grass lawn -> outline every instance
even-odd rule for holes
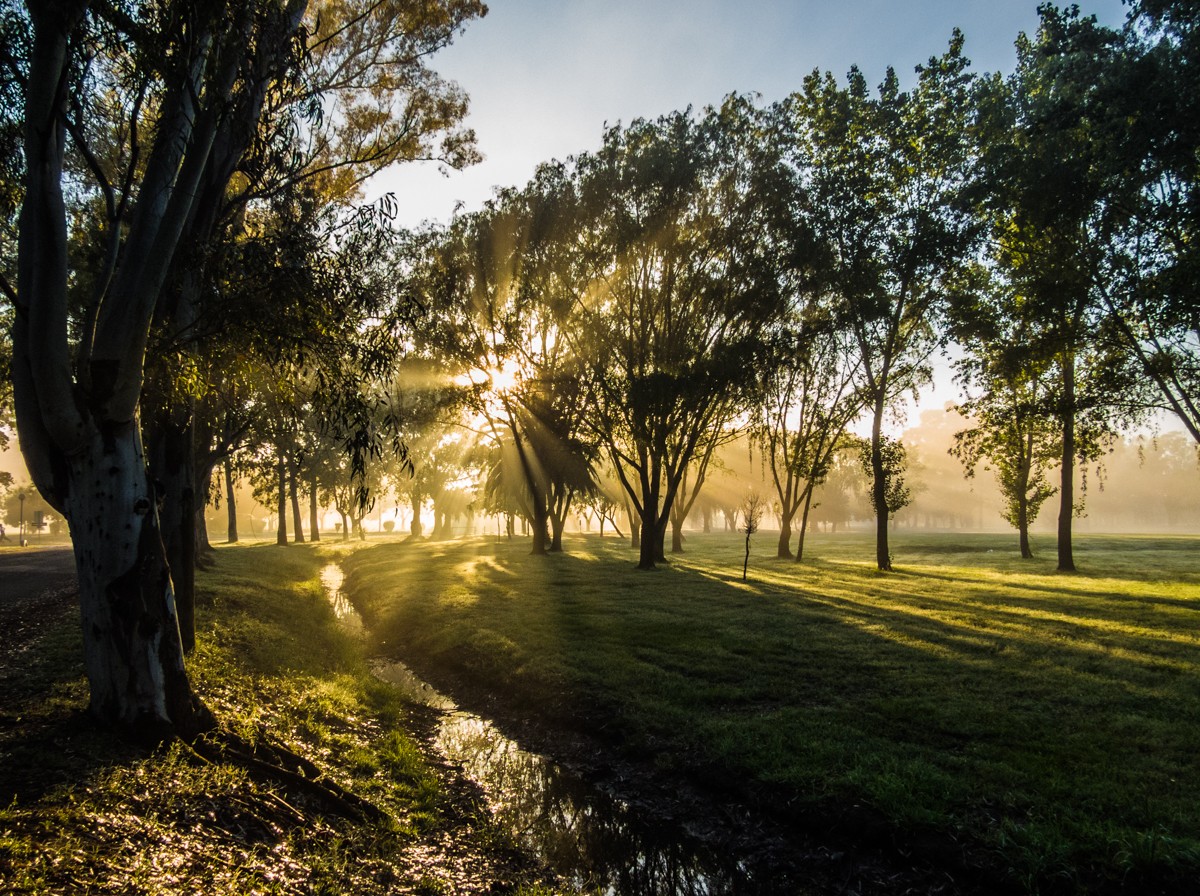
[[[489,538],[376,545],[347,558],[348,587],[381,649],[429,674],[450,673],[545,718],[606,726],[626,749],[654,758],[664,769],[731,777],[820,819],[854,803],[870,807],[903,833],[936,831],[968,844],[980,861],[1023,889],[1083,891],[1195,880],[1200,862],[1200,538],[1079,536],[1075,549],[1079,575],[1055,575],[1051,545],[1034,561],[1020,561],[1010,535],[894,535],[897,572],[883,575],[873,569],[873,545],[862,535],[811,535],[808,563],[772,559],[774,535],[756,536],[748,583],[741,582],[742,538],[735,535],[689,535],[686,553],[655,572],[637,572],[633,553],[616,537],[568,536],[565,555],[531,558],[526,542]]]
[[[429,764],[414,735],[410,706],[370,674],[361,643],[340,628],[319,583],[319,569],[345,549],[335,546],[221,546],[212,569],[199,575],[198,646],[188,665],[196,688],[224,725],[252,742],[266,737],[317,763],[335,782],[385,811],[388,821],[375,822],[346,817],[306,790],[293,788],[238,760],[206,760],[181,742],[146,749],[94,724],[82,713],[88,703],[77,609],[65,606],[38,639],[0,659],[0,892],[127,894],[353,894],[483,892],[545,894],[533,869],[489,826],[485,809],[445,769]]]

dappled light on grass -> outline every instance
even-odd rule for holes
[[[9,723],[0,728],[0,892],[176,895],[180,893],[349,893],[358,894],[487,892],[499,880],[515,891],[540,879],[487,824],[467,785],[429,761],[414,738],[403,732],[412,725],[411,707],[370,674],[357,640],[340,629],[320,583],[336,583],[335,570],[321,568],[336,548],[231,547],[218,549],[215,566],[201,576],[200,639],[188,665],[199,691],[225,727],[248,742],[275,742],[322,769],[328,781],[382,809],[387,820],[367,823],[344,815],[311,789],[292,786],[222,752],[199,754],[177,741],[150,754],[89,723],[80,713],[87,700],[78,665],[78,621],[30,651],[53,662],[28,663],[13,672]]]
[[[508,569],[491,556],[477,556],[459,564],[456,571],[465,578],[473,580],[477,574],[484,574],[496,577],[515,577],[515,573]]]
[[[348,561],[351,588],[378,619],[377,636],[421,669],[448,671],[529,712],[619,732],[625,750],[648,752],[666,768],[715,767],[819,814],[832,805],[862,801],[900,824],[918,823],[965,832],[971,843],[1034,878],[1053,873],[1057,855],[1120,875],[1145,870],[1137,843],[1159,830],[1176,845],[1155,867],[1200,867],[1200,785],[1191,774],[1200,708],[1200,643],[1195,632],[1200,593],[1190,553],[1174,539],[1079,539],[1090,575],[1055,576],[1050,560],[1020,561],[1002,536],[896,537],[898,573],[883,576],[870,567],[867,540],[856,536],[813,537],[811,563],[755,560],[743,586],[739,537],[690,534],[687,552],[653,573],[638,572],[624,543],[583,536],[568,540],[566,557],[530,558],[521,543],[461,541],[436,561],[419,545],[366,551]],[[440,597],[461,590],[476,596],[469,609]]]

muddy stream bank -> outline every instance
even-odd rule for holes
[[[932,870],[895,862],[873,852],[840,848],[756,814],[754,809],[730,803],[686,785],[651,786],[652,770],[623,765],[602,754],[604,748],[563,735],[561,752],[553,748],[553,733],[537,738],[539,750],[529,749],[502,731],[497,723],[467,710],[425,682],[398,658],[380,657],[371,663],[375,675],[436,714],[429,746],[480,788],[498,824],[571,886],[582,892],[619,896],[799,896],[833,893],[856,894],[961,893],[948,877]],[[344,590],[342,569],[335,562],[322,569],[321,579],[333,609],[344,626],[361,634],[364,625]]]

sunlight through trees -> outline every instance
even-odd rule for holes
[[[34,485],[70,528],[80,576],[93,711],[125,725],[193,735],[213,722],[188,685],[183,654],[193,646],[194,569],[208,549],[204,507],[225,500],[235,540],[239,481],[251,483],[277,543],[327,537],[326,510],[343,539],[383,530],[439,539],[486,524],[500,538],[527,532],[534,555],[561,551],[568,526],[621,523],[646,570],[686,550],[686,526],[737,528],[739,497],[724,481],[739,472],[764,484],[780,557],[803,559],[809,527],[873,517],[877,569],[892,569],[891,529],[920,494],[913,472],[942,463],[888,434],[947,351],[966,395],[955,450],[969,476],[992,469],[1023,556],[1040,507],[1058,495],[1058,569],[1073,571],[1072,522],[1083,510],[1083,477],[1136,426],[1169,412],[1199,446],[1200,322],[1196,313],[1196,29],[1188,4],[1142,0],[1123,31],[1105,28],[1075,10],[1043,6],[1038,32],[1020,37],[1014,73],[973,73],[955,31],[944,54],[921,65],[909,90],[891,69],[875,88],[854,68],[842,79],[816,70],[780,103],[732,93],[720,105],[606,126],[598,147],[540,166],[527,184],[500,188],[484,208],[405,232],[393,226],[399,196],[361,202],[363,181],[389,165],[425,158],[458,168],[478,159],[463,90],[439,77],[429,61],[486,10],[477,0],[120,4],[4,1],[0,106],[2,265],[0,448],[14,420]]]

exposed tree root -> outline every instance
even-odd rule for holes
[[[341,815],[349,819],[371,823],[383,823],[390,820],[390,816],[370,802],[344,788],[328,776],[312,761],[286,747],[269,741],[264,731],[257,742],[252,743],[240,736],[221,727],[189,740],[188,745],[197,755],[210,762],[233,762],[316,798]]]

